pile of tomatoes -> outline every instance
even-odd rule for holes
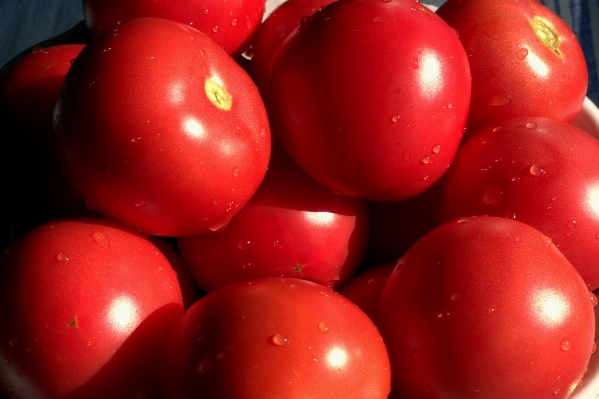
[[[444,399],[567,398],[582,382],[594,347],[596,290],[599,286],[599,169],[599,141],[570,124],[581,110],[587,87],[587,69],[578,41],[562,20],[534,0],[448,0],[436,13],[415,0],[287,0],[263,21],[265,1],[156,2],[83,0],[86,28],[83,41],[37,48],[7,68],[0,78],[0,116],[5,138],[0,155],[6,190],[1,202],[3,251],[0,257],[0,391],[8,398],[148,398],[271,398]]]

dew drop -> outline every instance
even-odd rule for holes
[[[136,207],[143,208],[147,206],[147,205],[146,201],[141,200],[139,201],[135,204]]]
[[[238,177],[239,176],[239,172],[238,168],[234,168],[233,171],[233,175],[234,177]]]
[[[230,22],[231,26],[235,26],[234,27],[237,25],[237,20],[236,18],[232,18]]]
[[[422,365],[426,363],[426,358],[422,351],[416,348],[412,350],[412,356],[415,362]]]
[[[431,161],[431,157],[429,156],[425,156],[421,159],[421,163],[424,164],[429,164]]]
[[[395,123],[399,121],[400,117],[400,115],[393,115],[391,118],[391,122]]]
[[[510,103],[511,99],[511,97],[508,93],[502,92],[504,93],[497,93],[493,95],[488,99],[487,104],[490,106],[495,107],[504,106]]]
[[[416,12],[418,10],[414,7],[410,7],[410,9],[412,12]]]
[[[591,353],[595,353],[595,352],[597,348],[596,342],[593,342],[593,345]]]
[[[545,173],[545,172],[541,166],[537,164],[534,164],[529,167],[528,171],[531,176],[535,176],[536,177],[540,176]]]
[[[518,59],[519,60],[523,60],[527,57],[528,53],[528,49],[526,48],[522,48],[517,51],[516,55]]]
[[[528,129],[533,130],[537,128],[537,124],[534,122],[530,122],[526,123],[525,127]]]
[[[58,253],[55,258],[59,261],[61,262],[66,261],[70,260],[69,259],[64,253]]]
[[[247,29],[252,29],[252,27],[253,25],[251,20],[248,15],[246,18],[246,24],[245,24]]]
[[[226,219],[216,224],[210,227],[209,226],[209,230],[214,231],[219,231],[223,230],[227,227],[230,222],[230,219]]]
[[[567,223],[567,225],[568,229],[573,230],[574,230],[577,224],[578,223],[574,220],[572,220]]]
[[[209,13],[209,9],[205,7],[204,6],[203,10],[205,14],[208,14]]]
[[[456,293],[454,293],[451,297],[451,301],[456,301],[460,298],[460,294]]]
[[[275,242],[274,240],[273,246],[278,249],[281,249],[282,247],[279,241],[277,239]]]
[[[211,357],[206,356],[203,360],[201,364],[197,367],[197,369],[200,373],[205,374],[209,372],[211,368],[212,362],[210,358]]]
[[[246,240],[248,241],[240,241],[238,245],[239,249],[243,249],[248,248],[246,247],[250,244],[250,240]]]
[[[318,328],[321,333],[328,333],[329,331],[329,327],[326,323],[321,321],[318,325]]]
[[[571,344],[569,340],[567,339],[563,339],[560,343],[560,348],[565,351],[569,350],[571,346]]]
[[[560,393],[560,389],[558,388],[557,387],[554,391],[554,394],[557,395]]]
[[[277,333],[270,337],[268,341],[272,344],[281,347],[288,345],[289,343],[288,339],[283,335],[279,333]]]
[[[439,144],[437,144],[433,146],[432,151],[434,154],[438,154],[439,153],[441,149],[441,145]]]
[[[468,217],[459,217],[461,218],[457,219],[457,223],[466,223],[470,220],[469,219]]]
[[[418,58],[414,57],[412,57],[410,61],[411,66],[415,69],[419,68],[419,62]]]
[[[217,33],[219,29],[220,28],[216,25],[212,27],[212,32]]]
[[[132,143],[136,143],[139,142],[141,138],[136,136],[137,137],[133,137],[131,140]]]
[[[595,307],[598,303],[598,299],[595,293],[591,291],[589,291],[590,299],[593,307]]]
[[[490,186],[488,187],[487,187],[483,194],[483,202],[488,205],[497,205],[501,203],[503,199],[503,193],[500,187],[494,186]]]
[[[488,308],[487,311],[488,314],[490,315],[494,313],[495,312],[495,308]]]
[[[452,102],[451,104],[450,102],[447,106],[447,108],[451,109],[453,106]]]
[[[109,245],[110,241],[109,237],[105,234],[101,232],[93,232],[91,236],[94,241],[98,244],[104,247],[106,247]]]

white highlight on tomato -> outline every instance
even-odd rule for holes
[[[537,317],[537,319],[546,325],[551,326],[559,325],[567,316],[570,310],[570,306],[566,298],[561,293],[551,289],[545,289],[535,292],[533,299],[533,310]]]
[[[335,219],[336,214],[329,212],[304,212],[304,216],[311,224],[319,226],[325,226],[331,224]]]
[[[184,94],[184,90],[185,86],[183,83],[179,82],[175,82],[170,85],[169,89],[169,93],[168,93],[170,101],[174,104],[178,104],[184,101],[185,97]]]
[[[599,185],[593,185],[595,186],[591,186],[587,192],[586,198],[586,202],[592,213],[594,213],[597,218],[599,219]]]
[[[525,59],[528,65],[535,75],[536,76],[542,78],[546,78],[549,73],[549,68],[547,64],[539,57],[533,52],[529,52]]]
[[[108,320],[115,330],[122,333],[129,333],[137,326],[139,317],[136,304],[130,297],[122,296],[115,299],[110,306],[108,313]]]
[[[191,136],[195,138],[203,138],[205,134],[204,128],[202,126],[196,119],[192,117],[189,117],[184,120],[183,125],[183,129]]]
[[[419,58],[419,85],[421,90],[424,95],[430,98],[434,97],[442,90],[443,86],[442,67],[438,57],[434,52],[426,52]]]
[[[327,362],[330,367],[337,368],[342,368],[346,363],[348,359],[347,352],[342,348],[337,347],[333,347],[328,353],[326,357]]]

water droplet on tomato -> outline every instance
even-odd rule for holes
[[[203,10],[205,14],[208,14],[209,13],[209,9],[205,7],[204,6]]]
[[[595,353],[595,352],[597,348],[596,342],[593,342],[592,352],[590,353]]]
[[[563,339],[560,343],[560,348],[565,351],[569,350],[571,346],[571,344],[569,340],[567,339]]]
[[[251,29],[253,25],[251,20],[249,16],[246,16],[246,21],[245,21],[246,23],[245,24],[247,29]]]
[[[412,350],[412,356],[415,362],[422,365],[426,363],[426,358],[422,351],[416,348]]]
[[[235,26],[233,27],[237,26],[237,20],[236,18],[232,18],[230,22],[231,26]]]
[[[58,253],[56,256],[56,260],[61,261],[59,262],[67,261],[70,259],[63,253]]]
[[[451,104],[450,102],[447,106],[448,109],[451,109],[453,106],[452,102]]]
[[[236,166],[233,170],[233,175],[234,177],[238,177],[239,175],[239,171],[237,167]]]
[[[246,247],[250,244],[250,240],[245,241],[245,240],[241,241],[240,241],[238,245],[239,249],[243,249],[248,248]]]
[[[469,219],[468,217],[460,217],[456,222],[461,224],[462,223],[466,223],[470,220]]]
[[[488,99],[487,104],[490,106],[495,107],[504,106],[510,103],[511,99],[511,96],[507,93],[503,92],[501,93],[497,93],[493,95]]]
[[[492,132],[497,132],[503,128],[500,126],[496,126],[498,127],[494,127],[492,130]]]
[[[414,57],[412,57],[410,61],[411,66],[415,69],[419,68],[419,62],[418,58]]]
[[[220,28],[216,25],[212,27],[212,32],[217,33],[219,29]]]
[[[418,10],[414,7],[410,7],[410,9],[412,12],[416,12]]]
[[[282,246],[278,240],[275,240],[273,244],[275,248],[280,249],[282,248]]]
[[[534,122],[530,122],[526,123],[525,127],[528,129],[533,130],[537,128],[537,124]]]
[[[210,229],[208,230],[215,231],[221,231],[225,229],[228,225],[230,223],[231,219],[226,219],[218,223],[208,228]]]
[[[212,362],[212,361],[209,356],[206,356],[197,368],[197,369],[200,373],[205,374],[209,372],[211,368]]]
[[[537,177],[543,175],[545,172],[541,166],[537,164],[532,164],[528,169],[529,175]]]
[[[431,157],[429,156],[425,156],[421,159],[421,163],[424,164],[429,164],[431,161]]]
[[[146,201],[141,200],[139,201],[135,204],[136,207],[143,208],[147,206],[147,205]]]
[[[395,123],[399,121],[400,119],[400,115],[393,115],[391,118],[391,122]]]
[[[523,60],[527,57],[528,53],[528,49],[526,48],[522,48],[517,51],[516,55],[518,59],[519,60]]]
[[[454,293],[451,297],[451,301],[456,301],[460,298],[460,294],[456,293]]]
[[[106,247],[109,245],[110,241],[109,237],[105,234],[101,232],[93,232],[91,236],[94,241],[98,244],[104,247]]]
[[[567,223],[567,225],[568,229],[572,230],[576,228],[577,222],[574,220],[572,220]]]
[[[141,139],[142,138],[135,136],[137,137],[133,137],[131,140],[132,143],[136,143],[140,141]]]
[[[501,188],[496,186],[490,186],[488,187],[487,187],[483,194],[483,202],[488,205],[497,205],[501,203],[503,199],[503,193]]]
[[[495,308],[488,308],[487,311],[488,314],[491,315],[495,312]]]
[[[593,307],[597,306],[598,302],[598,298],[597,298],[596,294],[590,291],[589,293],[591,302]]]
[[[432,151],[434,154],[438,154],[439,153],[441,149],[441,145],[439,144],[437,144],[433,146]]]
[[[325,322],[321,321],[318,325],[318,328],[321,333],[328,333],[329,331],[329,327]]]
[[[289,343],[288,339],[283,335],[279,333],[277,333],[270,337],[268,341],[272,344],[281,347],[288,345]]]

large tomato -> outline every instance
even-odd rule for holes
[[[599,254],[599,171],[597,167],[599,159],[599,141],[585,132],[567,123],[545,118],[520,117],[489,126],[473,136],[462,146],[444,179],[439,208],[439,219],[441,223],[464,216],[479,215],[491,215],[516,219],[537,228],[552,239],[554,243],[579,272],[591,291],[599,287],[599,270],[596,265]]]
[[[163,361],[160,399],[189,398],[223,399],[257,399],[270,398],[285,399],[308,398],[347,399],[386,399],[390,389],[389,359],[382,338],[372,321],[355,305],[341,295],[321,285],[294,278],[267,278],[231,284],[209,293],[190,308],[169,336]]]
[[[135,398],[154,399],[157,393],[157,377],[165,336],[183,314],[181,291],[175,273],[162,253],[144,237],[112,223],[91,219],[65,219],[40,226],[18,239],[0,258],[0,375],[0,389],[11,398],[25,399],[60,398],[78,399]]]
[[[61,163],[67,178],[88,203],[106,217],[148,234],[171,236],[181,236],[221,228],[246,203],[258,187],[266,172],[270,151],[270,132],[264,105],[257,89],[245,71],[206,35],[184,24],[157,18],[141,18],[131,20],[104,32],[89,43],[75,60],[66,78],[55,109],[54,129]]]
[[[293,159],[313,178],[333,191],[346,195],[385,201],[401,200],[418,194],[438,180],[452,161],[462,136],[470,97],[470,77],[467,57],[461,44],[450,27],[425,6],[411,0],[384,1],[378,0],[343,0],[331,3],[314,14],[291,33],[278,49],[271,62],[265,97],[271,119],[273,132]]]
[[[86,26],[94,36],[120,22],[141,17],[154,17],[172,20],[187,24],[205,33],[229,54],[235,56],[240,54],[248,48],[252,37],[259,27],[265,11],[265,0],[257,0],[217,1],[207,0],[195,1],[187,0],[83,0],[83,8]]]
[[[341,288],[354,274],[363,256],[368,239],[369,215],[366,201],[362,199],[336,196],[303,173],[282,151],[273,151],[269,169],[262,184],[254,196],[223,230],[178,238],[178,245],[185,262],[198,284],[205,290],[210,291],[232,282],[254,278],[287,276],[302,278],[323,284],[335,289]]]
[[[568,122],[572,121],[580,111],[587,90],[588,76],[584,55],[575,34],[560,17],[536,0],[480,0],[474,1],[448,0],[438,9],[437,14],[459,33],[459,37],[468,55],[472,77],[472,99],[468,119],[468,131],[472,134],[487,125],[518,116],[544,116]]]
[[[594,294],[590,293],[580,275],[545,235],[526,224],[513,220],[488,216],[479,216],[449,222],[430,232],[409,249],[390,275],[381,295],[375,318],[389,350],[393,374],[393,388],[400,398],[457,399],[483,398],[488,399],[558,399],[567,398],[583,376],[594,346]]]

